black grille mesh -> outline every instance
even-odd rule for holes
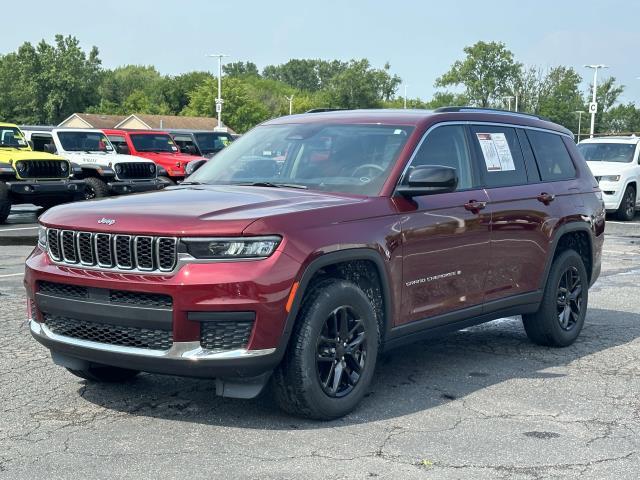
[[[65,160],[31,160],[23,162],[27,170],[19,175],[23,178],[57,179],[67,178],[69,174],[69,163]]]
[[[53,259],[57,261],[61,260],[61,252],[59,238],[59,231],[54,229],[49,229],[47,232],[47,239],[50,252]]]
[[[135,249],[136,257],[138,268],[142,270],[152,270],[154,265],[153,258],[153,237],[136,237]]]
[[[111,243],[111,235],[107,234],[96,234],[95,240],[97,253],[97,259],[98,263],[102,266],[109,267],[113,266],[113,255]]]
[[[92,234],[85,232],[81,232],[77,234],[78,247],[78,251],[80,262],[91,265],[95,263],[93,246],[92,245]]]
[[[63,336],[113,345],[158,350],[167,350],[171,348],[173,341],[171,331],[145,329],[90,322],[67,317],[44,314],[45,325],[54,333]]]
[[[70,231],[62,231],[61,236],[62,256],[65,261],[71,263],[78,263],[77,252],[75,242],[75,237],[74,232]]]
[[[50,295],[75,298],[87,298],[88,294],[87,288],[79,286],[49,282],[41,281],[39,284],[39,291]]]
[[[155,168],[155,164],[139,162],[137,163],[118,163],[120,172],[117,176],[121,179],[147,179],[156,177]]]
[[[160,294],[111,290],[110,293],[109,298],[112,303],[130,304],[131,305],[156,307],[163,308],[171,308],[173,304],[171,296]]]
[[[221,321],[217,322],[203,322],[201,325],[200,343],[203,348],[213,351],[225,351],[246,348],[253,328],[253,321]]]
[[[127,235],[117,235],[115,238],[115,250],[116,262],[119,267],[124,268],[133,268],[133,261],[131,247],[131,237]]]

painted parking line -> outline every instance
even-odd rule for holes
[[[624,255],[640,255],[640,252],[619,251],[609,250],[603,250],[603,253],[609,254]]]
[[[630,226],[640,226],[640,223],[634,222],[614,221],[610,220],[606,220],[606,223],[609,224],[616,224]]]
[[[15,231],[31,230],[38,229],[37,225],[36,227],[26,227],[14,228],[0,229],[0,233],[4,232]]]
[[[13,274],[6,274],[0,275],[0,278],[6,278],[11,277],[22,276],[25,274],[23,273],[15,273]]]

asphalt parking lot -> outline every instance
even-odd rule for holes
[[[518,318],[503,319],[440,339],[416,344],[383,356],[371,391],[357,411],[340,420],[326,423],[305,421],[282,414],[268,397],[245,401],[217,398],[213,382],[145,374],[123,385],[89,385],[52,364],[46,350],[31,339],[25,323],[22,262],[36,240],[21,228],[33,227],[35,212],[25,209],[0,228],[0,406],[0,478],[21,479],[46,478],[414,478],[492,478],[519,479],[556,478],[638,478],[640,459],[640,217],[632,224],[608,223],[603,272],[590,294],[590,306],[585,328],[577,343],[566,349],[540,348],[529,343]]]

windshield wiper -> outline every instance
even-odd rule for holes
[[[259,182],[258,182],[248,182],[244,183],[238,183],[233,185],[246,186],[266,187],[283,188],[290,188],[305,189],[309,188],[305,185],[286,183]]]

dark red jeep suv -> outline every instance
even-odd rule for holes
[[[449,108],[432,111],[338,111],[289,116],[265,122],[229,146],[182,184],[157,192],[54,207],[42,216],[39,244],[25,263],[30,329],[35,339],[51,350],[53,361],[79,377],[95,381],[124,381],[142,371],[216,379],[217,394],[251,399],[269,383],[280,405],[290,413],[324,420],[345,415],[357,405],[370,386],[380,351],[509,315],[521,315],[527,335],[537,344],[560,347],[574,343],[585,321],[589,288],[600,273],[605,213],[598,185],[565,128],[531,115],[467,108]]]

